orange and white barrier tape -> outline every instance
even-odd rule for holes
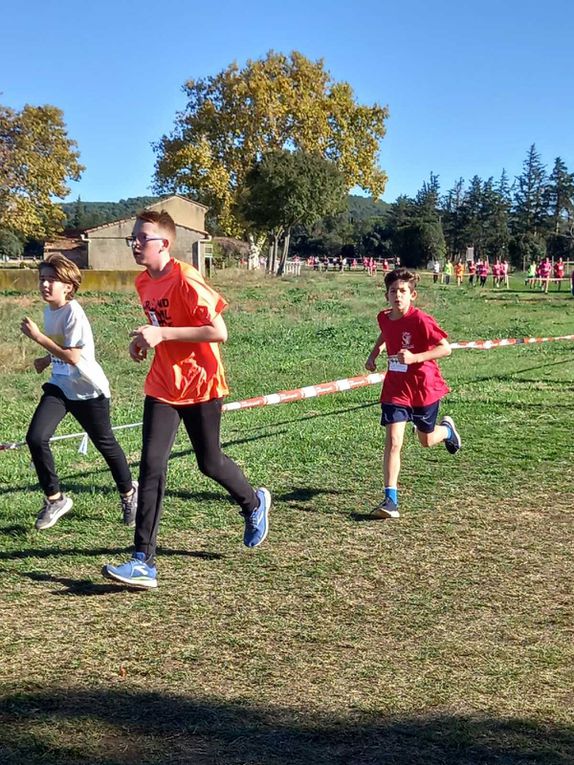
[[[451,349],[472,349],[487,350],[492,348],[525,344],[535,344],[555,341],[574,340],[574,335],[562,335],[564,336],[546,337],[536,337],[512,338],[488,340],[468,341],[463,341],[451,344]]]
[[[308,386],[302,388],[270,394],[241,401],[227,403],[223,405],[223,411],[233,411],[269,405],[303,400],[315,397],[354,389],[379,383],[383,381],[385,373],[371,373],[371,374]]]
[[[223,411],[235,411],[282,403],[288,403],[364,387],[382,382],[386,373],[381,372],[328,382],[256,397],[240,401],[230,402],[223,405]],[[553,341],[574,340],[574,334],[551,337],[537,337],[515,338],[456,342],[451,344],[451,349],[470,349],[487,350],[498,347],[544,343]],[[85,432],[77,433],[53,437],[50,442],[75,438],[82,438],[79,453],[87,453],[88,438]],[[25,441],[0,443],[0,451],[6,451],[20,448],[25,445]],[[113,431],[132,428],[141,427],[142,423],[138,422],[112,427]]]

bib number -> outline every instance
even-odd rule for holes
[[[392,372],[398,372],[405,373],[408,369],[408,365],[399,362],[397,356],[389,356],[388,361],[388,370]]]
[[[52,368],[53,374],[57,375],[61,375],[70,376],[72,367],[68,364],[60,359],[56,357],[52,356]]]

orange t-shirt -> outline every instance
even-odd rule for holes
[[[176,405],[188,405],[222,397],[228,393],[218,343],[200,342],[165,341],[155,347],[153,361],[145,382],[144,391],[146,395]],[[150,324],[157,326],[194,327],[207,325],[228,306],[227,302],[205,282],[199,271],[190,265],[172,258],[170,271],[156,280],[145,271],[136,278],[135,284],[142,306]]]

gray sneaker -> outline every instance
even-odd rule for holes
[[[398,505],[387,496],[371,513],[372,518],[380,519],[399,518],[400,514],[398,509]]]
[[[121,506],[123,517],[123,524],[131,528],[135,526],[138,498],[139,485],[137,480],[132,481],[134,491],[128,497],[121,496]]]
[[[454,454],[460,450],[462,445],[461,437],[457,430],[453,418],[446,416],[441,419],[440,425],[449,427],[452,433],[452,437],[444,441],[445,447],[450,454]]]
[[[46,499],[43,507],[36,519],[35,526],[36,530],[45,530],[55,525],[59,519],[71,509],[73,505],[72,499],[63,494],[61,498],[53,501]]]

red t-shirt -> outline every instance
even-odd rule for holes
[[[155,347],[153,361],[145,383],[144,390],[146,395],[177,405],[187,405],[222,397],[228,393],[218,343],[199,342],[165,341]],[[172,259],[172,268],[164,275],[154,280],[146,270],[136,278],[135,284],[143,308],[150,323],[156,326],[195,327],[207,325],[227,307],[227,302],[205,282],[199,271],[189,264]]]
[[[447,338],[447,333],[442,330],[433,317],[412,306],[405,316],[395,320],[390,319],[391,309],[379,313],[377,319],[384,339],[389,360],[389,368],[384,379],[380,402],[412,407],[428,406],[441,399],[450,390],[442,377],[437,363],[433,360],[408,365],[397,365],[392,358],[402,349],[408,349],[414,354],[428,351],[435,347],[442,339]],[[397,367],[407,367],[397,372]]]

